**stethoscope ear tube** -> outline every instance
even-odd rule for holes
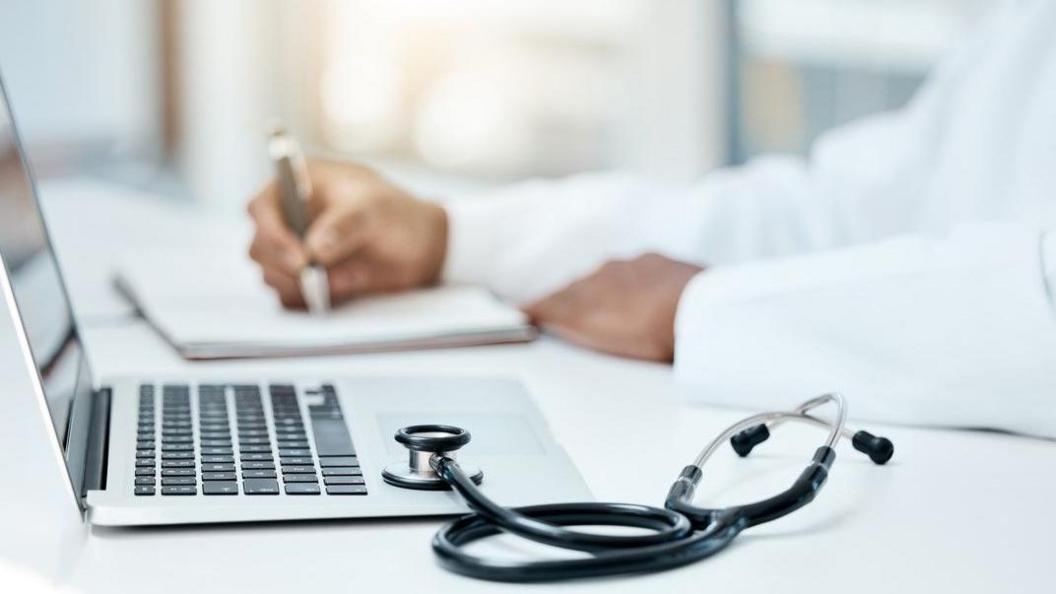
[[[749,527],[768,522],[792,513],[811,502],[826,482],[831,465],[835,458],[835,451],[830,446],[822,446],[817,449],[811,462],[788,489],[777,495],[757,502],[739,506],[733,509],[743,516]]]

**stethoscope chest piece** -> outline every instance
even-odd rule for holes
[[[394,438],[408,449],[408,460],[404,463],[391,464],[382,471],[382,478],[389,484],[403,488],[422,490],[449,490],[450,486],[435,471],[430,461],[435,456],[441,455],[450,459],[455,459],[457,451],[470,441],[470,434],[463,428],[447,425],[428,424],[408,426],[397,431]],[[480,469],[459,464],[462,470],[478,486],[483,480],[483,473]]]

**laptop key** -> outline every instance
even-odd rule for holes
[[[232,447],[204,447],[200,451],[201,455],[233,455]]]
[[[294,474],[288,475],[284,474],[283,479],[284,483],[317,483],[317,476],[313,474]]]
[[[194,452],[163,452],[161,456],[162,460],[186,460],[194,458]]]
[[[341,456],[337,457],[320,457],[320,466],[324,468],[339,467],[359,467],[358,457],[354,456]]]
[[[200,438],[203,440],[216,439],[220,439],[229,440],[231,435],[229,431],[202,431],[200,434]]]
[[[269,460],[270,461],[243,461],[241,465],[244,471],[247,470],[258,470],[263,469],[270,470],[274,470],[275,467],[273,462]]]
[[[148,476],[153,477],[155,474],[155,468],[135,468],[135,476],[139,477],[144,476]]]
[[[162,495],[197,495],[197,487],[193,485],[187,485],[185,486],[163,486],[161,490]]]
[[[361,485],[365,484],[364,478],[361,476],[336,476],[332,477],[324,477],[324,484],[328,486],[335,485]]]
[[[147,496],[155,494],[155,486],[137,485],[134,489],[134,494],[138,496]]]
[[[135,477],[135,485],[149,485],[153,486],[155,484],[155,480],[153,476],[142,476],[138,477]]]
[[[313,459],[310,457],[281,457],[280,460],[281,465],[285,466],[290,465],[310,465],[314,463]]]
[[[366,495],[367,491],[366,487],[361,485],[337,485],[333,486],[327,486],[326,489],[328,495]]]
[[[335,476],[362,476],[362,470],[357,467],[341,467],[337,468],[322,468],[322,474],[324,477]]]
[[[277,480],[273,479],[254,479],[250,478],[243,480],[243,490],[246,495],[276,495],[280,492]]]
[[[279,449],[279,457],[307,457],[311,456],[311,451],[308,449]]]
[[[273,470],[248,470],[244,468],[241,475],[245,478],[269,478],[273,479],[276,478],[276,472]]]
[[[267,444],[264,445],[244,445],[240,446],[240,451],[244,453],[271,453],[271,446]]]
[[[136,453],[136,458],[154,458],[156,455],[156,451],[153,449],[138,449]]]
[[[215,481],[203,483],[203,495],[238,495],[238,486],[236,481]]]
[[[327,419],[313,418],[312,423],[313,434],[315,439],[316,451],[319,456],[354,456],[355,452],[347,426],[343,419]]]
[[[194,477],[196,473],[194,469],[188,469],[179,468],[175,469],[162,469],[161,473],[162,477]]]
[[[195,464],[194,460],[162,460],[162,468],[194,468]]]
[[[252,430],[240,430],[239,432],[240,438],[264,438],[268,437],[268,432],[264,429],[256,429]]]
[[[285,474],[315,474],[316,470],[313,465],[295,465],[293,466],[283,466],[281,471]]]
[[[234,463],[234,456],[226,456],[209,455],[201,457],[201,463]]]
[[[247,454],[241,454],[241,460],[245,462],[246,461],[273,461],[273,456],[269,453],[251,453]]]
[[[197,481],[196,481],[195,477],[163,477],[161,481],[162,486],[178,486],[195,485]]]
[[[235,469],[234,464],[208,463],[203,463],[201,466],[201,470],[204,472],[233,472]]]
[[[200,441],[200,446],[204,448],[211,447],[231,447],[232,444],[230,439],[225,439],[221,440],[217,439],[204,439]]]
[[[136,459],[135,466],[140,468],[145,467],[155,467],[155,461],[152,457],[148,459]]]
[[[284,485],[285,493],[288,495],[316,495],[320,494],[320,487],[315,483],[308,484],[306,483],[294,483]]]
[[[202,472],[202,481],[233,481],[237,478],[235,472]]]

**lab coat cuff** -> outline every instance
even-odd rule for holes
[[[478,199],[463,199],[450,202],[444,205],[448,219],[447,250],[441,278],[446,282],[480,284],[486,284],[489,277],[490,263],[493,256],[495,223],[492,209]]]
[[[676,312],[675,327],[675,362],[676,370],[680,365],[681,360],[686,354],[696,350],[692,344],[699,335],[698,330],[702,321],[702,309],[713,276],[711,269],[706,269],[693,277],[686,286],[681,294]]]

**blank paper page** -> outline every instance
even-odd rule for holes
[[[283,308],[270,288],[264,285],[256,265],[241,257],[217,255],[216,251],[189,250],[177,252],[171,251],[141,253],[123,260],[118,271],[119,282],[136,302],[146,317],[175,345],[182,348],[198,346],[265,347],[279,350],[315,348],[368,346],[377,343],[419,342],[449,336],[523,331],[529,326],[522,312],[500,301],[484,288],[469,286],[443,286],[390,295],[360,298],[339,306],[324,316],[315,316],[303,311],[291,311]]]

